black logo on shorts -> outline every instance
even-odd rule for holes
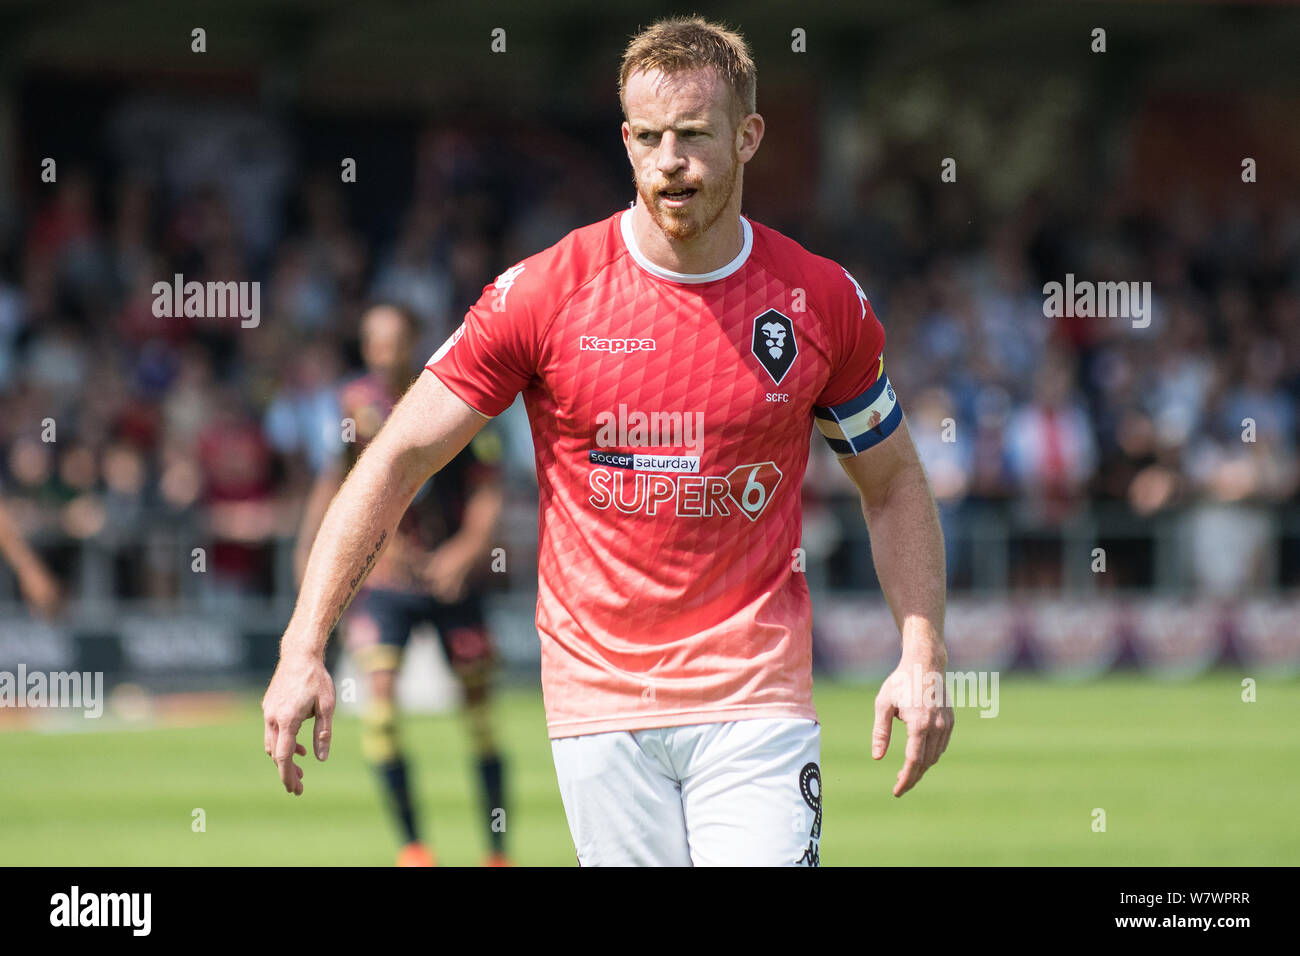
[[[799,784],[802,797],[805,802],[814,812],[814,818],[810,833],[810,842],[802,855],[795,865],[820,866],[818,841],[820,837],[822,820],[821,780],[819,768],[815,762],[810,762],[801,769]]]
[[[797,350],[792,322],[788,317],[772,308],[754,319],[752,352],[767,371],[775,383],[780,384],[796,358]]]

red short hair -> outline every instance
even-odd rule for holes
[[[622,60],[618,90],[626,114],[624,96],[628,79],[633,73],[659,71],[665,74],[710,67],[732,90],[737,120],[756,111],[756,68],[745,41],[740,34],[697,16],[660,20],[631,38]]]

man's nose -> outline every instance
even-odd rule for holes
[[[680,154],[677,148],[678,144],[674,133],[666,131],[661,138],[658,151],[657,167],[661,172],[670,173],[683,167],[686,163],[685,157]]]

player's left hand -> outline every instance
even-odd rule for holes
[[[905,652],[897,668],[885,680],[875,700],[875,721],[872,740],[872,757],[877,760],[882,759],[888,750],[894,717],[903,720],[907,731],[907,742],[904,764],[897,777],[892,795],[899,797],[912,788],[929,767],[933,766],[946,749],[954,727],[955,715],[946,691],[946,653],[923,648]]]

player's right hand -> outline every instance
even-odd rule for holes
[[[297,732],[308,717],[315,717],[313,734],[315,756],[320,762],[328,758],[335,699],[333,682],[321,658],[315,655],[282,656],[263,700],[265,752],[273,758],[286,791],[300,796],[303,792],[303,771],[294,761],[294,755],[306,756],[307,748],[297,742]]]

